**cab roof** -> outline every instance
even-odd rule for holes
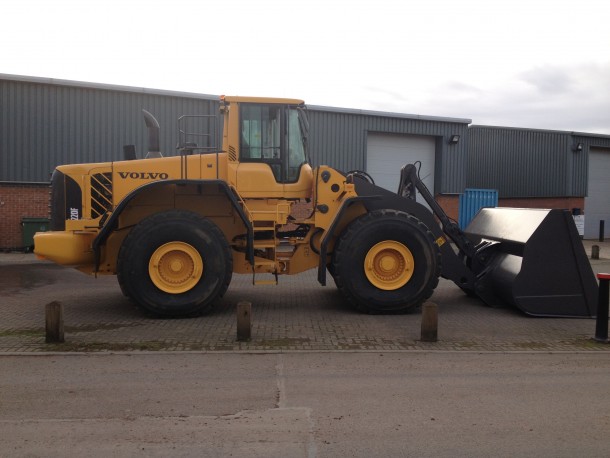
[[[219,98],[223,101],[230,103],[247,103],[270,104],[299,105],[304,104],[304,101],[299,99],[281,98],[258,97],[238,96],[224,96],[224,95]]]

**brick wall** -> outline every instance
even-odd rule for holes
[[[11,250],[23,248],[23,238],[21,220],[25,217],[30,217],[49,218],[49,184],[0,184],[0,250]]]
[[[581,213],[584,213],[584,207],[585,199],[582,197],[558,197],[554,198],[499,198],[498,207],[529,208],[556,209],[567,209],[571,210],[577,208],[581,210]],[[437,201],[448,215],[451,218],[457,221],[459,216],[459,195],[435,195]]]
[[[443,209],[449,217],[457,222],[459,215],[459,195],[439,195],[441,194],[435,196],[435,199]]]
[[[577,208],[581,210],[581,213],[584,213],[584,207],[585,201],[584,197],[557,197],[553,198],[499,198],[499,207],[530,208],[557,209],[567,209],[571,210]]]
[[[21,220],[25,217],[33,217],[48,218],[49,190],[49,184],[0,184],[0,250],[10,250],[23,248],[23,238]],[[584,211],[584,197],[566,197],[564,198],[539,198],[499,199],[499,206],[504,207],[533,208],[563,208],[570,209],[578,208]],[[449,217],[457,221],[459,212],[459,195],[437,195],[436,199]],[[294,207],[295,214],[306,215],[311,211],[311,204],[303,203]]]

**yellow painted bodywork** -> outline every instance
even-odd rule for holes
[[[218,179],[226,181],[226,153],[215,153],[213,154],[165,157],[135,161],[124,161],[112,163],[113,183],[113,198],[116,205],[137,188],[153,181],[179,179],[195,180],[210,179]]]
[[[94,254],[91,245],[98,232],[68,231],[49,231],[35,234],[35,253],[40,257],[54,262],[61,265],[69,265],[73,266],[88,265],[93,265],[94,259]]]
[[[361,203],[347,205],[351,198],[357,197],[353,184],[347,183],[345,176],[330,167],[322,166],[314,170],[306,163],[301,165],[296,182],[278,183],[269,164],[262,162],[239,162],[240,139],[239,112],[241,102],[298,106],[304,102],[296,99],[270,99],[254,97],[224,97],[221,108],[224,118],[221,152],[104,163],[67,165],[58,167],[60,172],[76,181],[82,192],[82,214],[79,219],[66,221],[65,231],[38,233],[35,237],[35,252],[41,257],[88,272],[116,274],[120,247],[132,228],[148,216],[171,209],[181,209],[198,213],[212,220],[221,230],[232,249],[234,273],[253,273],[294,274],[319,266],[319,242],[325,238],[331,250],[334,241],[349,222],[366,212]],[[151,278],[160,289],[175,293],[182,291],[182,286],[171,287],[171,280],[189,286],[189,275],[181,276],[188,268],[190,258],[197,271],[198,262],[189,249],[174,249],[160,254],[167,262],[151,266]],[[227,183],[237,203],[254,229],[254,266],[246,257],[246,227],[227,195],[214,184],[216,180]],[[108,219],[120,204],[122,209],[118,221],[100,249],[97,267],[91,244]],[[309,227],[307,234],[278,238],[277,233],[289,227]],[[313,212],[304,216],[292,215],[295,205],[309,202]],[[99,187],[105,176],[112,177],[105,196],[93,191],[92,183]],[[95,214],[91,201],[97,201],[107,214]],[[132,197],[138,188],[154,182],[158,184]],[[180,179],[180,183],[161,183]],[[128,204],[121,205],[128,198]]]
[[[245,199],[250,198],[280,198],[291,199],[308,198],[311,192],[312,182],[312,170],[310,164],[304,164],[301,169],[299,180],[295,183],[277,183],[271,169],[268,164],[258,163],[230,163],[228,168],[229,170],[229,181],[232,186],[239,190],[239,194]]]

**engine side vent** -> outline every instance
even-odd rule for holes
[[[229,159],[232,163],[233,162],[237,161],[237,154],[235,149],[233,146],[229,146],[229,154],[228,152]]]
[[[91,218],[94,219],[99,217],[112,210],[112,173],[109,172],[105,173],[99,173],[91,176]]]

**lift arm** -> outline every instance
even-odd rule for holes
[[[440,221],[444,233],[453,241],[463,254],[472,259],[475,254],[475,248],[473,244],[459,227],[457,223],[449,218],[446,213],[438,203],[418,175],[418,171],[415,164],[408,164],[402,167],[401,172],[398,194],[402,197],[415,200],[417,191],[420,193],[432,210],[434,214]]]

